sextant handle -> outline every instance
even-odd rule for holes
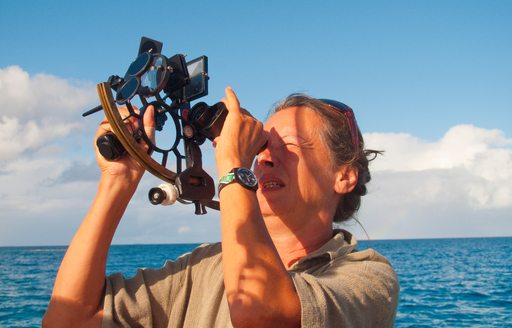
[[[97,138],[96,144],[100,153],[106,160],[110,161],[114,161],[124,156],[127,152],[119,140],[114,133],[109,132]]]

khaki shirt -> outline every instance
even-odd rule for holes
[[[113,274],[106,279],[103,327],[232,327],[224,288],[221,251],[221,243],[203,245],[173,261],[168,261],[161,269],[139,269],[133,278],[127,280],[120,274]],[[289,270],[300,299],[302,311],[301,317],[302,327],[393,327],[398,300],[399,287],[396,275],[390,264],[384,257],[373,250],[355,251],[356,242],[350,233],[337,229],[333,238],[325,245],[296,262]]]

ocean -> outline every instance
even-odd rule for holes
[[[395,326],[400,327],[512,327],[512,236],[502,238],[479,238],[363,241],[359,242],[359,249],[373,248],[386,256],[392,263],[399,277],[401,288],[399,305]],[[0,247],[0,327],[39,327],[50,296],[55,276],[66,247]],[[138,267],[161,267],[166,259],[174,259],[180,255],[193,249],[198,244],[169,244],[165,245],[115,245],[111,247],[106,273],[122,272],[127,276],[132,276]]]

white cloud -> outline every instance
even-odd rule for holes
[[[94,191],[96,185],[87,181],[73,182],[67,176],[67,183],[57,183],[63,174],[76,166],[90,166],[93,161],[93,154],[91,150],[82,159],[81,144],[90,144],[90,140],[84,141],[84,137],[90,139],[95,130],[86,131],[85,127],[92,123],[81,119],[80,113],[98,101],[92,83],[79,83],[48,75],[39,74],[32,76],[16,65],[0,69],[0,150],[1,171],[0,176],[0,227],[0,244],[15,244],[54,243],[60,238],[55,238],[55,232],[61,230],[60,226],[66,226],[72,216],[85,211],[90,200],[84,201],[83,196]],[[68,236],[61,235],[66,241]],[[76,226],[72,224],[70,229]]]
[[[97,102],[94,87],[89,83],[81,83],[65,80],[51,75],[39,74],[31,76],[21,68],[17,66],[10,66],[0,70],[0,107],[2,111],[0,115],[0,160],[11,160],[16,158],[21,154],[27,151],[34,150],[52,143],[59,139],[70,136],[71,132],[78,133],[86,121],[77,120],[80,112]]]
[[[189,232],[190,232],[191,228],[188,226],[180,226],[177,231],[179,235],[180,234],[185,234]]]
[[[488,130],[469,125],[457,125],[448,130],[443,137],[435,141],[420,140],[411,135],[395,133],[370,133],[365,135],[365,141],[368,148],[385,150],[385,154],[371,163],[372,180],[369,185],[369,194],[363,198],[361,210],[358,216],[372,238],[411,238],[508,235],[512,234],[512,139],[508,138],[500,130]]]
[[[442,201],[454,193],[465,198],[468,206],[479,208],[495,208],[512,207],[512,139],[508,138],[499,130],[488,130],[469,125],[458,125],[451,128],[440,140],[432,142],[423,141],[407,134],[393,134],[371,133],[364,136],[369,148],[384,149],[386,154],[373,163],[371,168],[373,172],[387,171],[392,172],[423,172],[420,174],[411,174],[409,190],[421,189],[418,193],[418,200],[432,199],[436,201]],[[444,174],[448,174],[442,180],[438,179]],[[457,181],[457,177],[465,177]]]
[[[79,128],[81,124],[72,122],[60,121],[56,121],[50,122],[44,119],[38,122],[34,120],[30,120],[22,122],[16,117],[12,117],[0,116],[0,160],[9,160],[17,158],[20,154],[28,150],[35,150],[53,141],[58,138],[65,137],[70,134],[71,131]]]
[[[507,139],[501,130],[488,130],[469,125],[458,125],[449,129],[447,133],[438,141],[430,142],[420,140],[410,134],[398,133],[369,133],[364,136],[367,148],[385,149],[385,156],[374,165],[373,170],[416,171],[431,169],[447,169],[457,167],[465,167],[470,168],[477,164],[476,159],[480,156],[490,154],[492,158],[497,155],[492,153],[496,150],[510,154],[512,143],[512,139]]]
[[[46,74],[38,74],[31,76],[19,66],[9,66],[0,70],[0,105],[2,109],[2,116],[17,117],[23,120],[29,119],[35,117],[60,117],[64,115],[69,117],[79,110],[82,110],[97,101],[96,92],[92,83],[88,83],[64,79],[54,76]]]

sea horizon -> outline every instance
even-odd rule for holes
[[[476,239],[499,238],[512,238],[512,235],[503,235],[499,236],[469,236],[447,237],[429,237],[407,238],[396,238],[372,239],[374,238],[366,239],[356,238],[358,242],[387,241],[403,241],[426,240],[438,240],[461,239]],[[134,246],[151,245],[155,246],[160,245],[196,245],[216,243],[221,241],[205,241],[201,242],[177,242],[161,243],[157,242],[153,243],[149,242],[150,243],[141,242],[143,243],[112,243],[111,246]],[[69,245],[63,244],[34,244],[32,245],[0,245],[0,248],[27,247],[27,248],[34,247],[66,247]]]

